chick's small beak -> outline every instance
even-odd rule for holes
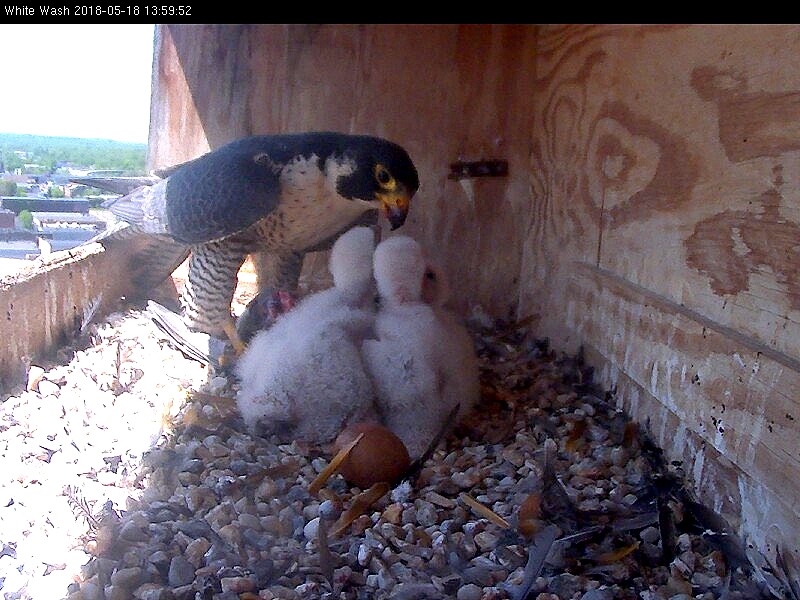
[[[410,202],[410,196],[404,191],[398,191],[393,193],[387,193],[378,195],[382,205],[382,212],[389,222],[393,231],[404,224],[408,213]]]

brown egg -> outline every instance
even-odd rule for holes
[[[408,451],[402,441],[391,431],[385,427],[376,423],[356,423],[345,428],[336,439],[334,445],[334,452],[338,452],[348,445],[363,432],[364,436],[344,461],[339,470],[346,480],[364,489],[368,488],[379,482],[393,483],[408,469],[410,462]]]

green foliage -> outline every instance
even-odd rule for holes
[[[145,174],[146,145],[109,140],[56,137],[0,133],[0,160],[8,171],[18,168],[22,168],[25,163],[34,163],[45,166],[47,170],[52,170],[58,162],[69,162],[77,166],[83,166],[98,170],[113,169],[129,171],[132,176]],[[24,159],[17,156],[14,151],[32,152],[31,158]]]
[[[27,209],[21,211],[18,216],[20,223],[24,228],[28,229],[32,229],[33,225],[33,217],[31,212]]]
[[[95,187],[83,185],[76,185],[72,190],[72,198],[79,197],[99,196],[104,194],[108,194],[109,192]],[[104,200],[98,200],[98,203],[100,203]]]
[[[50,187],[46,195],[51,198],[65,198],[65,193],[63,189],[57,186],[52,186],[54,187]]]
[[[17,184],[15,182],[3,180],[0,180],[0,196],[15,196],[20,195]]]

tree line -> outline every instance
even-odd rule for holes
[[[146,144],[131,143],[100,139],[89,139],[0,133],[0,162],[6,171],[12,171],[27,164],[33,163],[42,166],[44,172],[52,172],[58,163],[69,162],[76,166],[83,166],[99,170],[105,169],[124,170],[134,174],[145,174]],[[29,153],[30,157],[19,157],[14,151]]]

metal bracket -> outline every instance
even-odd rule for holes
[[[483,177],[504,177],[508,176],[508,160],[484,160],[482,161],[458,161],[451,164],[448,179],[458,180],[463,179]]]

